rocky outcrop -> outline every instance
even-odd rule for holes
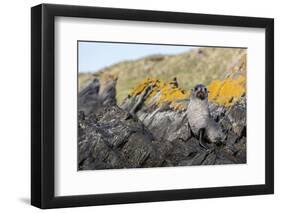
[[[115,105],[114,107],[106,106],[99,108],[96,112],[84,117],[84,119],[79,119],[79,137],[78,141],[79,159],[78,158],[79,165],[79,169],[85,170],[90,169],[107,169],[148,167],[154,167],[161,166],[163,162],[163,149],[154,139],[152,135],[145,127],[142,123],[137,120],[131,119],[126,119],[127,113]]]
[[[189,126],[186,109],[188,105],[188,100],[185,99],[181,101],[176,99],[168,101],[163,96],[161,89],[156,86],[154,88],[158,92],[152,91],[153,97],[147,97],[148,100],[141,101],[143,92],[139,92],[138,95],[131,97],[127,97],[122,106],[127,112],[136,103],[143,102],[142,108],[141,108],[135,113],[139,119],[148,129],[152,133],[156,140],[161,141],[161,143],[165,143],[169,142],[175,149],[178,148],[178,150],[174,151],[169,150],[167,160],[172,166],[181,165],[215,164],[240,163],[246,163],[246,97],[240,97],[239,100],[229,107],[228,107],[212,102],[209,105],[210,116],[223,130],[227,136],[225,141],[221,144],[206,144],[209,146],[209,150],[205,150],[200,147],[198,142],[198,138],[193,135]],[[153,84],[151,80],[142,91],[144,91]],[[159,99],[162,99],[165,104],[159,104]],[[171,91],[176,89],[171,87]]]
[[[127,97],[120,106],[116,105],[115,94],[115,86],[114,82],[108,82],[103,91],[98,91],[98,79],[95,80],[79,93],[78,100],[79,117],[78,120],[78,169],[83,170],[96,169],[154,167],[229,164],[246,163],[246,99],[243,95],[227,106],[214,102],[210,102],[209,107],[210,113],[215,122],[223,129],[227,136],[226,140],[220,144],[206,143],[210,149],[206,150],[199,146],[198,138],[192,134],[189,125],[186,112],[188,104],[188,92],[178,88],[175,79],[171,82],[166,83],[156,79],[152,79],[146,80],[137,86]]]
[[[87,115],[94,112],[98,109],[102,107],[107,106],[116,105],[116,88],[115,90],[116,84],[116,79],[110,79],[102,90],[100,90],[100,83],[99,78],[94,78],[91,83],[78,94],[78,111],[82,111],[85,115]]]

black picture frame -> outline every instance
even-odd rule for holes
[[[274,19],[250,17],[216,15],[185,13],[157,11],[106,8],[96,7],[74,6],[46,4],[42,4],[31,8],[31,204],[37,207],[45,209],[50,208],[70,207],[113,204],[132,203],[162,201],[205,198],[214,198],[223,197],[268,194],[274,193]],[[173,23],[191,24],[261,28],[265,29],[266,35],[265,62],[266,108],[265,163],[265,184],[259,185],[231,186],[208,188],[167,190],[123,193],[65,196],[56,197],[54,194],[55,184],[54,180],[55,176],[54,166],[55,120],[55,87],[54,62],[55,58],[54,49],[54,21],[57,16],[69,17],[96,18],[118,20],[126,20],[152,22]]]

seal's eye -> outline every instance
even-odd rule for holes
[[[207,92],[207,88],[204,88],[204,91]]]

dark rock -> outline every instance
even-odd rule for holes
[[[186,161],[185,166],[197,165],[201,165],[203,163],[206,158],[208,154],[207,152],[203,151],[199,152],[193,157],[193,158],[188,161]]]
[[[232,145],[236,143],[236,142],[239,138],[239,136],[232,131],[229,131],[227,137],[227,139],[225,143],[230,144]]]
[[[231,107],[227,108],[210,102],[209,108],[210,113],[215,122],[223,128],[227,137],[225,141],[221,144],[205,142],[209,149],[205,150],[199,144],[198,138],[193,135],[190,129],[185,109],[180,109],[176,110],[164,104],[157,108],[155,105],[145,105],[145,101],[148,91],[141,93],[137,97],[131,96],[126,98],[121,107],[117,106],[115,96],[115,89],[116,81],[111,81],[104,87],[103,91],[99,91],[99,80],[94,80],[89,86],[79,93],[78,100],[78,170],[106,169],[152,167],[205,165],[246,163],[246,100],[243,98]]]
[[[209,108],[210,114],[212,117],[216,122],[220,121],[221,118],[224,117],[224,116],[226,112],[226,108],[223,106],[221,106],[215,103],[211,102],[210,104],[209,102]]]
[[[101,104],[99,95],[100,85],[99,79],[95,78],[91,83],[78,94],[78,107],[79,111],[84,111],[82,112],[86,115],[94,111],[95,109],[100,107],[100,103]]]
[[[103,105],[116,105],[116,81],[114,78],[113,80],[109,80],[106,84],[103,90],[101,91],[100,96],[102,98],[100,98]]]
[[[104,88],[101,92],[100,89],[100,83],[98,78],[95,78],[91,83],[78,94],[78,108],[81,113],[82,110],[84,114],[87,115],[91,113],[96,111],[103,106],[108,105],[108,106],[115,105],[116,105],[116,97],[115,99],[116,93],[116,80],[110,80],[105,84]]]
[[[167,111],[160,111],[156,110],[152,113],[148,113],[142,112],[138,114],[137,114],[139,118],[144,124],[152,133],[157,140],[164,140],[173,141],[177,139],[184,140],[182,141],[187,141],[191,136],[191,131],[188,124],[187,116],[186,112],[177,111],[179,112],[177,112],[169,110]]]
[[[191,160],[200,150],[198,146],[198,141],[194,140],[189,141],[187,142],[180,140],[176,140],[172,142],[170,142],[170,149],[167,150],[167,153],[166,158],[173,166],[182,165],[186,162],[185,161]]]
[[[111,107],[103,107],[95,114],[91,114],[85,118],[85,127],[79,134],[78,142],[79,158],[79,169],[94,169],[117,168],[125,168],[148,167],[160,166],[163,162],[162,158],[162,154],[158,152],[157,145],[153,142],[153,138],[150,132],[146,130],[142,123],[133,119],[123,120],[127,113],[116,105]]]
[[[202,163],[202,165],[214,165],[215,163],[216,158],[216,154],[213,150],[213,152],[208,153],[207,157],[205,159]]]
[[[246,128],[246,107],[244,98],[242,98],[242,100],[233,105],[228,111],[227,113],[227,117],[230,122],[231,123],[233,132],[237,134],[237,135],[241,137],[244,132],[244,134],[246,133],[244,129]]]

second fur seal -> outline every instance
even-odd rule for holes
[[[190,101],[187,110],[187,114],[189,123],[191,130],[195,136],[199,137],[199,145],[204,148],[208,150],[208,146],[203,142],[204,137],[210,142],[214,143],[223,142],[227,136],[223,132],[219,124],[215,122],[213,118],[210,116],[208,100],[208,91],[206,87],[202,84],[197,84],[191,91]]]

